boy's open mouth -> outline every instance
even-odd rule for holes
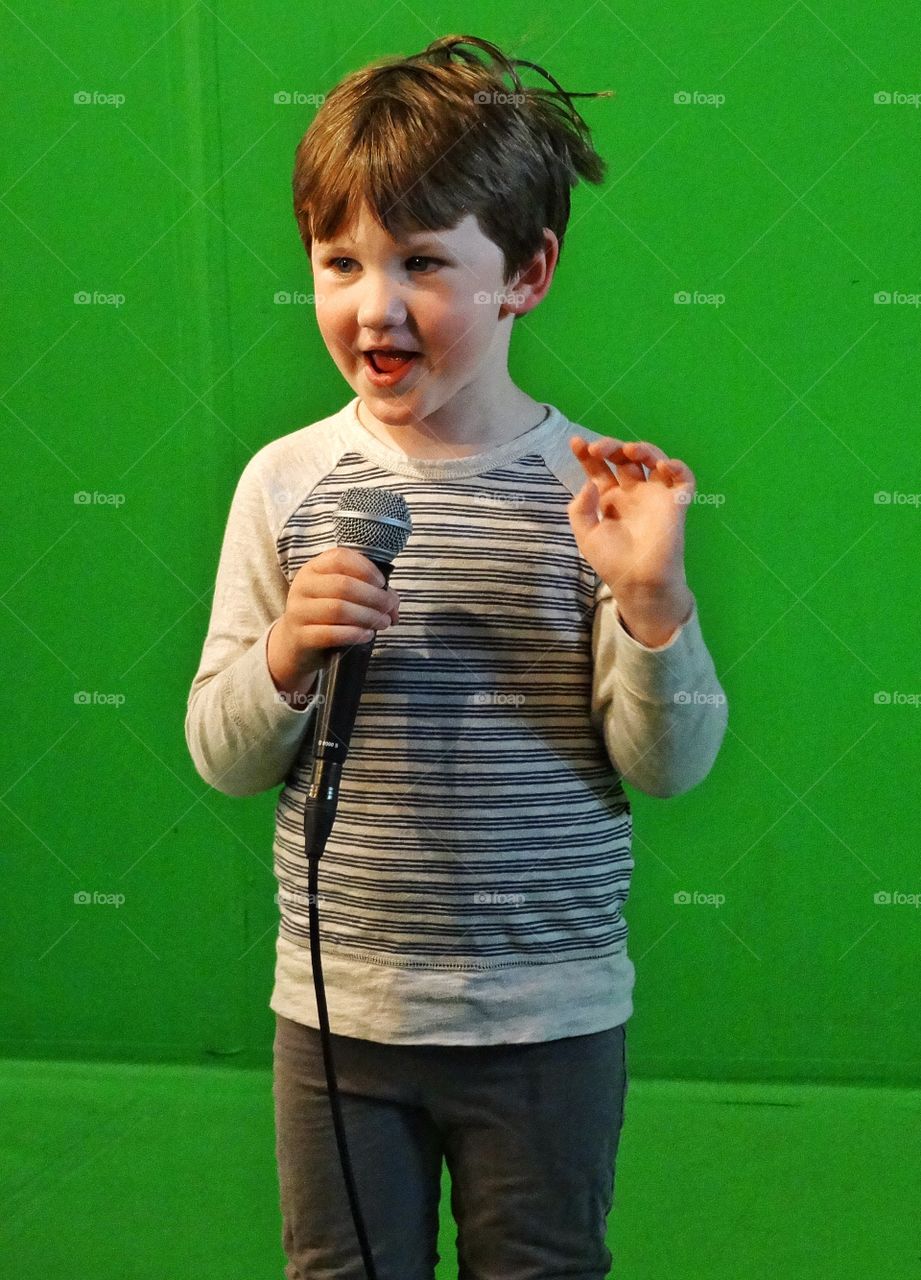
[[[410,361],[418,356],[417,352],[392,350],[388,351],[373,350],[364,352],[364,357],[378,373],[385,373],[392,372],[404,366]]]

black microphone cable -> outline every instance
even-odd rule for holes
[[[329,661],[320,668],[316,688],[317,713],[313,741],[313,767],[304,807],[305,852],[308,860],[308,912],[311,959],[327,1086],[335,1134],[353,1221],[368,1280],[378,1280],[360,1207],[343,1124],[331,1044],[319,939],[318,884],[319,862],[336,815],[341,770],[348,752],[351,735],[376,635],[368,642],[330,651]],[[389,583],[393,558],[404,548],[412,528],[409,513],[403,496],[389,490],[353,487],[343,492],[335,517],[336,545],[354,548],[368,557]]]

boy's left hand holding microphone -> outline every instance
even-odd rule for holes
[[[635,639],[651,649],[664,644],[693,611],[694,597],[687,585],[684,564],[684,530],[687,511],[695,491],[695,477],[686,464],[647,442],[600,439],[589,443],[577,436],[570,437],[570,446],[586,472],[586,482],[568,505],[567,512],[579,551],[611,589],[624,623]]]

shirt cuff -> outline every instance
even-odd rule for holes
[[[647,646],[632,635],[627,626],[617,605],[616,610],[616,616],[621,634],[620,643],[623,643],[623,636],[634,646],[648,652],[657,652],[669,648],[676,642],[684,628],[692,619],[696,610],[696,599],[686,618],[677,627],[667,641],[657,646]]]
[[[616,669],[621,682],[637,696],[652,702],[692,701],[695,689],[703,682],[709,689],[708,654],[701,631],[696,600],[689,615],[664,644],[653,648],[642,644],[627,632],[616,607],[614,635]],[[610,599],[602,607],[612,608]]]

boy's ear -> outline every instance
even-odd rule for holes
[[[559,255],[559,244],[555,233],[548,227],[543,229],[543,245],[506,286],[506,300],[500,308],[500,318],[503,314],[520,315],[526,314],[537,306],[549,290]]]

